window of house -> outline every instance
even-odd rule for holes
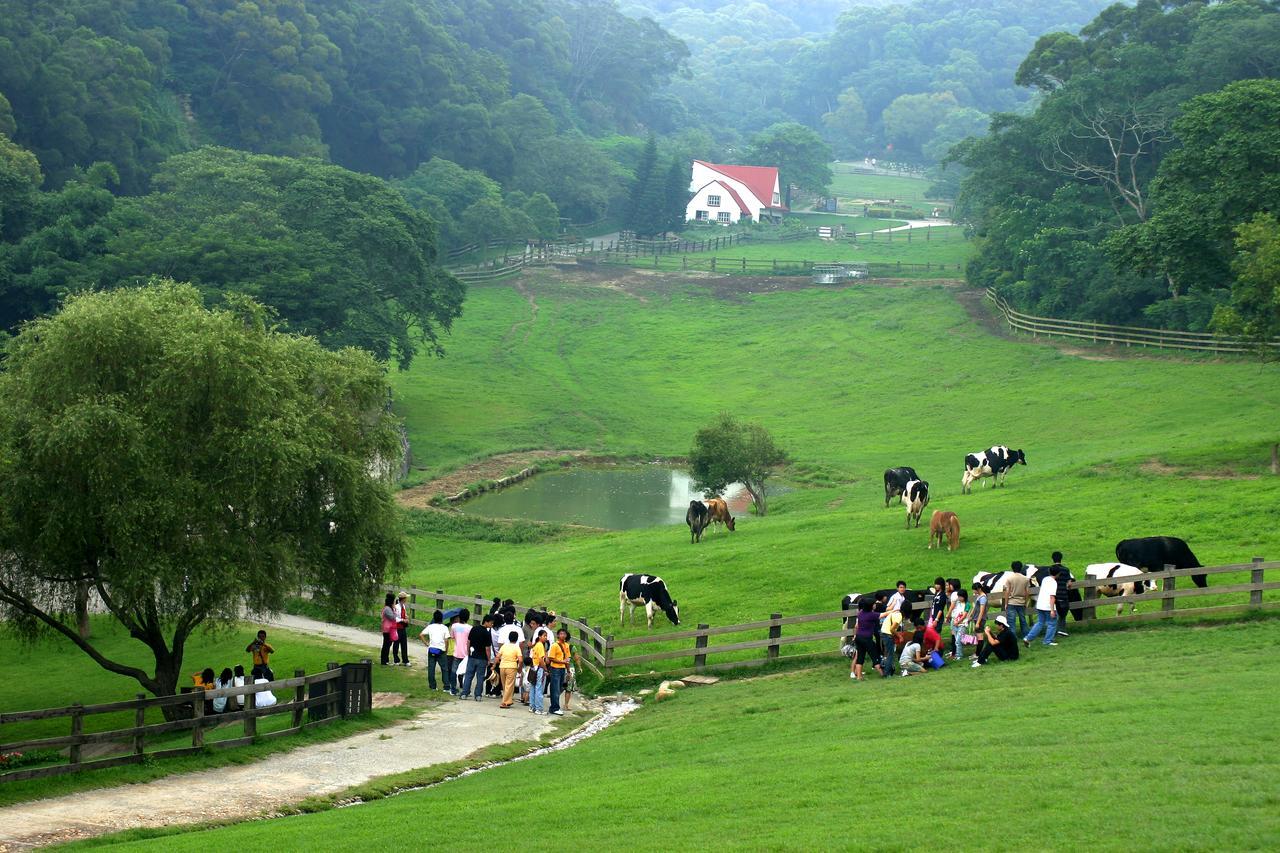
[[[697,210],[694,218],[698,221],[707,221],[709,217],[708,211],[702,210]]]
[[[708,195],[707,199],[707,203],[709,207],[719,207],[721,203],[721,196],[717,195]]]
[[[773,195],[773,200],[772,202],[774,206],[780,205],[780,197],[779,193],[774,192]]]
[[[717,218],[718,222],[724,222],[726,223],[730,221],[730,213],[722,211],[718,213]]]

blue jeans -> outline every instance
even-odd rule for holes
[[[550,712],[554,714],[560,710],[560,698],[565,682],[567,674],[567,668],[560,668],[550,667]]]
[[[545,711],[544,690],[546,683],[546,670],[540,667],[534,670],[534,674],[531,680],[530,691],[530,699],[529,703],[532,711],[539,712]]]
[[[883,659],[882,660],[882,669],[884,676],[891,676],[894,672],[894,665],[897,657],[896,644],[893,636],[881,633],[881,638]]]
[[[435,673],[437,667],[439,667],[441,678],[447,689],[449,681],[446,661],[449,657],[442,650],[438,652],[429,651],[427,658],[427,667],[429,688],[433,690],[437,689]]]
[[[1028,643],[1043,631],[1044,635],[1043,645],[1051,645],[1057,630],[1058,618],[1056,611],[1043,610],[1037,609],[1037,622],[1025,636],[1023,641]]]
[[[456,695],[458,691],[456,672],[458,664],[458,659],[451,654],[445,654],[443,662],[444,678],[444,685],[446,690],[451,694]]]
[[[964,626],[956,626],[952,624],[952,637],[954,645],[954,654],[957,659],[963,658],[964,650],[964,645],[962,639],[964,632]]]
[[[483,657],[476,657],[472,656],[468,660],[467,670],[464,676],[462,694],[465,698],[471,691],[473,680],[475,685],[474,696],[477,700],[481,697],[484,686],[488,661]]]
[[[1016,631],[1017,636],[1025,636],[1026,631],[1030,628],[1030,623],[1026,615],[1026,610],[1025,605],[1009,605],[1005,613],[1010,629]]]

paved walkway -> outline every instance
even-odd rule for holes
[[[380,776],[459,760],[479,749],[497,743],[537,739],[550,730],[549,718],[532,715],[520,705],[503,711],[495,698],[480,702],[448,701],[407,722],[332,742],[306,746],[244,766],[231,766],[166,777],[149,783],[94,790],[0,809],[0,851],[16,850],[136,828],[158,827],[211,820],[245,818],[278,811],[309,797],[329,795]],[[282,616],[265,623],[309,632],[361,646],[380,647],[380,634],[291,616]]]

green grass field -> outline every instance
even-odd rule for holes
[[[442,817],[466,814],[505,790],[514,802],[557,803],[564,813],[542,823],[565,849],[888,849],[922,836],[946,839],[947,849],[1274,849],[1280,842],[1280,714],[1274,701],[1280,619],[1195,630],[1170,626],[1076,637],[1053,650],[1033,649],[1021,661],[974,671],[957,665],[920,677],[852,684],[841,661],[808,670],[682,691],[673,701],[650,707],[575,748],[372,804],[121,845],[172,850],[307,848],[338,838],[351,849],[377,849],[393,830],[398,842],[421,847],[440,838]],[[537,819],[513,804],[517,824]]]
[[[861,232],[893,227],[904,224],[905,220],[884,219],[844,214],[793,211],[789,216],[788,220],[796,220],[807,226],[838,225],[843,225],[846,231],[854,231]]]
[[[833,181],[829,190],[840,199],[870,199],[884,201],[891,199],[913,202],[936,201],[926,193],[931,182],[927,179],[907,176],[872,174],[852,171],[849,167],[838,164],[833,168]]]

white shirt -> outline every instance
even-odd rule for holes
[[[444,650],[449,636],[449,630],[447,626],[442,623],[430,623],[426,627],[420,634],[427,639],[429,648],[435,649]]]
[[[546,626],[540,626],[534,631],[533,642],[537,642],[541,638],[545,638],[548,643],[554,642],[554,637],[551,633],[551,630]]]
[[[240,687],[244,686],[245,682],[244,676],[233,676],[233,687]],[[242,709],[245,699],[243,694],[242,694],[235,697],[237,703]]]
[[[255,694],[255,708],[262,708],[269,707],[277,704],[277,700],[273,693],[268,690],[260,691]],[[259,678],[254,681],[255,684],[264,684],[269,683],[267,679]]]
[[[1050,575],[1044,578],[1040,583],[1036,603],[1036,609],[1046,611],[1055,609],[1051,597],[1056,596],[1058,587],[1057,580]]]
[[[212,699],[213,710],[219,714],[225,711],[229,697],[222,696]],[[222,689],[228,688],[234,686],[232,682],[224,682],[218,679],[215,683],[217,688]]]
[[[921,648],[920,644],[912,642],[907,644],[904,648],[900,656],[900,664],[915,663],[915,656],[919,653]]]
[[[895,592],[889,599],[886,608],[886,612],[901,611],[902,606],[905,602],[905,597],[902,593]]]
[[[525,636],[523,630],[519,624],[512,623],[501,627],[496,631],[496,636],[500,641],[495,648],[500,648],[503,643],[509,642],[509,636],[512,631],[516,632],[517,636],[516,642],[522,644],[525,640]]]

